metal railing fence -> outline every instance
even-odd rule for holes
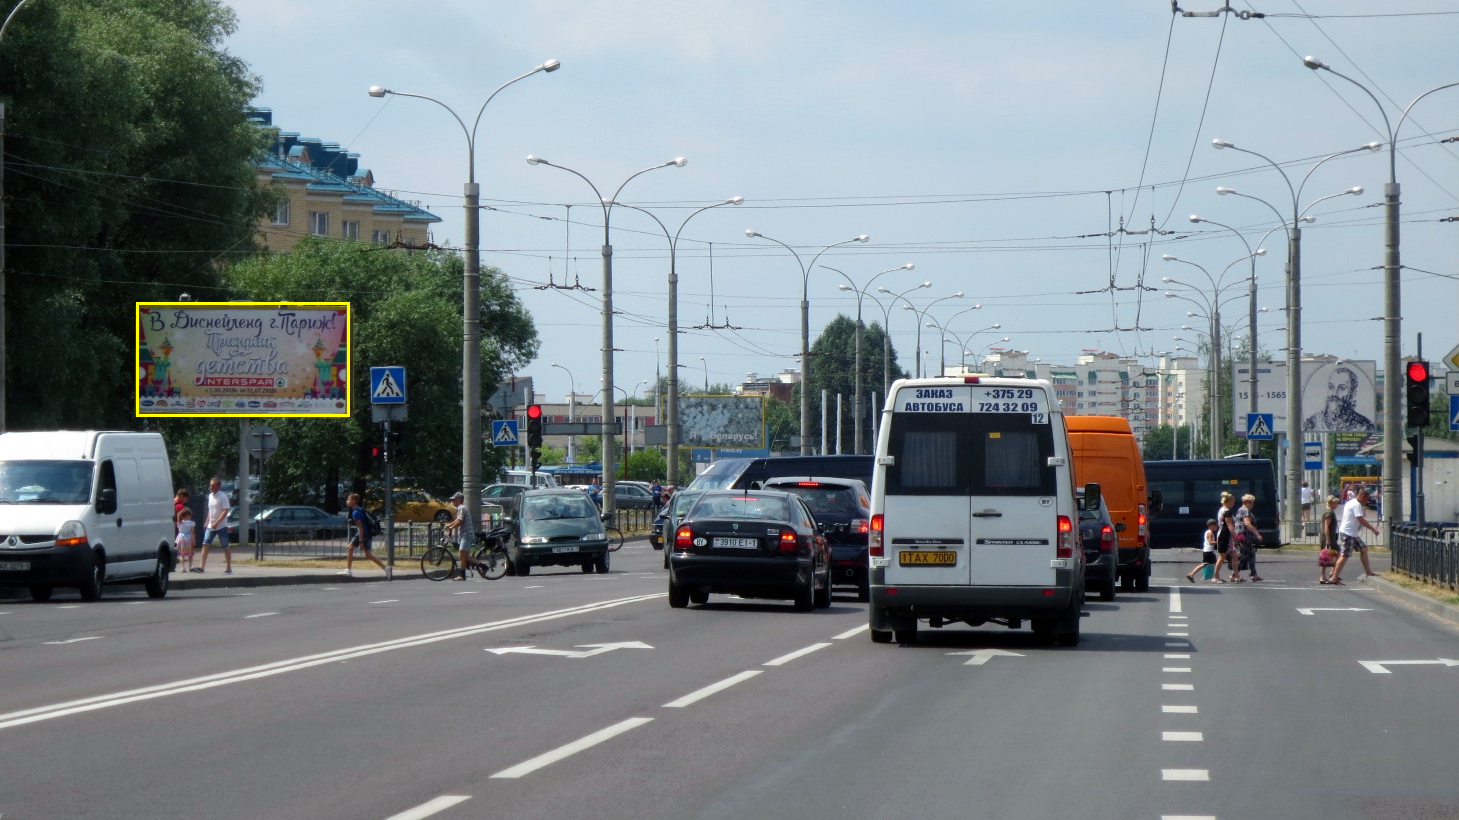
[[[1393,528],[1392,559],[1393,569],[1403,572],[1412,578],[1452,589],[1459,589],[1459,529],[1435,525],[1395,524]]]

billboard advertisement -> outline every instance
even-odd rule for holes
[[[683,396],[678,401],[680,446],[695,448],[720,448],[759,449],[764,447],[764,397],[706,396]]]
[[[1375,430],[1377,401],[1375,360],[1324,360],[1308,359],[1302,361],[1299,379],[1303,419],[1299,432],[1368,433]],[[1286,434],[1291,430],[1286,416],[1287,368],[1284,362],[1259,362],[1257,377],[1257,412],[1272,414],[1275,433]],[[1243,361],[1232,365],[1233,400],[1232,405],[1232,431],[1244,437],[1250,386],[1249,365]]]
[[[172,303],[137,303],[137,381],[136,408],[138,417],[215,416],[251,416],[346,417],[350,414],[350,305],[346,302],[310,303],[180,302]]]

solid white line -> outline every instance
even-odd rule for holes
[[[0,714],[0,730],[42,721],[136,702],[243,682],[375,654],[595,612],[624,605],[664,598],[664,592],[611,600],[502,620],[336,650],[193,678]]]
[[[739,673],[724,680],[688,694],[680,698],[663,705],[664,708],[682,708],[760,674],[762,670],[750,670]]]
[[[764,663],[765,666],[779,666],[806,655],[832,645],[824,642],[820,642]]]
[[[492,779],[518,778],[603,742],[625,732],[652,721],[654,718],[636,717],[628,719],[519,764],[491,775]]]
[[[1162,731],[1162,741],[1185,742],[1199,742],[1203,741],[1203,733],[1199,732]]]
[[[1191,655],[1187,653],[1166,653],[1163,658],[1170,660],[1181,659],[1190,659]]]
[[[1179,587],[1171,587],[1169,599],[1169,612],[1173,614],[1177,614],[1182,612],[1182,601]]]
[[[462,595],[479,594],[481,590],[468,590],[466,591],[454,592],[453,595]]]
[[[869,630],[869,623],[863,624],[853,629],[837,635],[833,636],[832,640],[841,640],[853,637],[865,631]]]
[[[1198,713],[1198,707],[1194,705],[1162,705],[1162,712],[1166,713],[1185,714],[1194,714]]]
[[[1162,672],[1167,673],[1191,673],[1191,667],[1163,667]]]
[[[1175,638],[1178,637],[1189,637],[1189,632],[1168,632],[1167,637]]]
[[[371,604],[382,604],[398,602],[400,599],[387,599],[383,600],[368,602]]]
[[[1169,781],[1209,781],[1209,770],[1205,769],[1162,769],[1162,780]]]
[[[1169,691],[1193,691],[1194,687],[1193,684],[1177,683],[1162,683],[1162,690]]]
[[[243,616],[247,619],[267,617],[279,614],[276,612],[265,612],[263,613],[259,613]]]
[[[57,641],[49,641],[43,643],[46,645],[64,645],[86,641],[100,639],[100,636],[89,636]]]
[[[470,796],[456,795],[443,795],[416,807],[389,817],[385,820],[421,820],[432,815],[470,799]]]
[[[1189,616],[1182,614],[1171,614],[1169,617],[1172,619],[1187,619]]]

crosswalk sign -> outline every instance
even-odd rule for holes
[[[401,366],[386,366],[384,367],[371,367],[370,372],[370,387],[371,403],[379,405],[406,405],[405,367]]]
[[[1452,431],[1459,431],[1459,395],[1450,395],[1450,405],[1449,409],[1450,421],[1449,429]]]
[[[492,420],[492,445],[499,447],[510,447],[519,445],[518,432],[518,424],[516,420]]]
[[[1246,435],[1249,440],[1270,440],[1274,439],[1273,426],[1273,413],[1248,413]]]

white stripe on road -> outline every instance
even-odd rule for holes
[[[1168,691],[1192,691],[1194,688],[1193,684],[1177,683],[1162,683],[1162,689]]]
[[[400,599],[387,599],[383,600],[368,602],[371,604],[384,604],[398,602]]]
[[[1182,612],[1182,601],[1179,587],[1171,587],[1169,599],[1169,612],[1172,614],[1178,614]]]
[[[467,591],[454,592],[453,595],[462,595],[479,594],[481,590],[465,590]]]
[[[421,820],[470,799],[470,796],[454,795],[443,795],[414,808],[391,816],[386,820]]]
[[[1162,741],[1183,742],[1199,742],[1203,741],[1203,732],[1197,732],[1167,731],[1162,733]]]
[[[259,618],[272,616],[279,614],[276,612],[264,612],[249,615],[244,617],[247,619]]]
[[[683,708],[709,696],[717,693],[732,686],[761,674],[761,670],[750,670],[738,674],[719,682],[703,688],[663,705],[666,708]]]
[[[869,630],[869,623],[867,624],[863,624],[853,629],[837,635],[833,636],[832,640],[841,640],[853,637],[865,631]]]
[[[491,775],[492,779],[518,778],[571,756],[637,727],[652,721],[654,718],[634,717],[623,721],[517,765]]]
[[[1187,653],[1164,653],[1164,658],[1168,660],[1189,659],[1193,656]]]
[[[86,637],[82,637],[58,641],[49,641],[43,643],[46,645],[62,645],[75,643],[92,640],[100,639],[100,636],[88,636]]]
[[[1191,667],[1163,667],[1161,672],[1168,673],[1189,673],[1192,671]]]
[[[1205,769],[1161,769],[1162,780],[1169,781],[1209,781],[1209,770]]]
[[[824,642],[819,642],[764,663],[765,666],[779,666],[806,655],[832,645]]]
[[[1198,714],[1198,707],[1194,705],[1162,705],[1162,712],[1166,713],[1185,714]]]
[[[314,654],[210,675],[0,714],[0,730],[42,721],[116,706],[248,681],[385,652],[590,613],[625,605],[661,599],[665,592],[604,601],[575,607],[513,618]]]

